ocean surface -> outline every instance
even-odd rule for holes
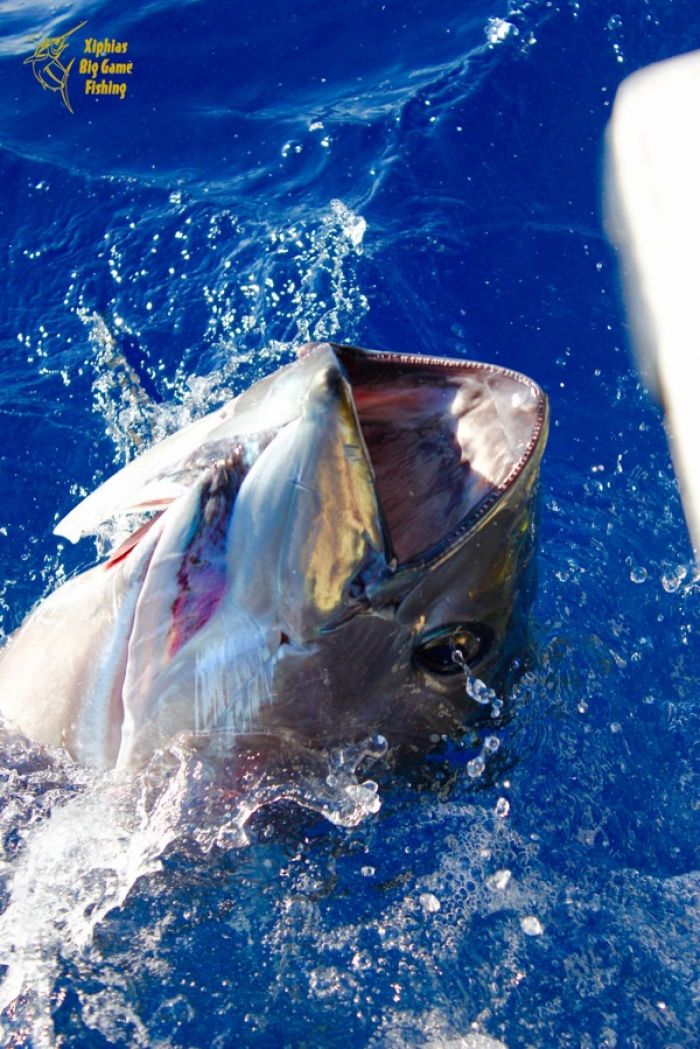
[[[700,680],[699,591],[661,419],[633,369],[614,258],[601,224],[602,141],[618,83],[640,65],[700,46],[698,0],[361,0],[348,4],[284,0],[253,3],[0,0],[0,28],[0,627],[7,636],[44,594],[105,551],[110,535],[72,547],[51,535],[54,524],[77,500],[142,448],[220,403],[284,361],[308,338],[490,361],[531,374],[551,396],[552,430],[543,467],[539,578],[528,663],[485,750],[482,737],[467,738],[409,769],[348,767],[342,774],[358,800],[353,813],[285,802],[255,812],[244,847],[198,822],[189,803],[187,762],[153,800],[143,782],[131,791],[6,732],[0,739],[1,1043],[12,1047],[348,1047],[689,1049],[699,1044],[697,765],[694,760]],[[109,60],[134,64],[120,77],[80,71],[87,39],[129,44]],[[36,45],[74,29],[55,65]],[[90,80],[126,84],[125,97],[88,88]]]

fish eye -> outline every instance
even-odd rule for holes
[[[449,624],[435,629],[422,636],[414,648],[413,657],[414,665],[430,674],[442,676],[450,676],[463,673],[465,666],[469,668],[477,665],[485,656],[491,647],[494,637],[493,630],[485,624],[469,622],[467,623]]]

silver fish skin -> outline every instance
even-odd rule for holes
[[[476,362],[379,352],[326,343],[303,346],[297,361],[266,377],[224,406],[154,446],[105,482],[62,520],[55,531],[75,542],[118,513],[152,511],[154,517],[104,563],[68,581],[34,609],[0,654],[0,712],[33,741],[63,747],[80,763],[135,771],[176,737],[226,751],[243,735],[260,734],[325,747],[384,733],[392,744],[424,740],[429,733],[458,733],[470,714],[462,662],[487,682],[497,674],[529,601],[534,544],[536,483],[547,434],[548,400],[536,383],[514,371]]]

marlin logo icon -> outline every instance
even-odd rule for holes
[[[47,38],[40,41],[33,54],[24,60],[24,64],[31,64],[35,78],[43,88],[53,92],[59,92],[66,108],[73,113],[68,94],[68,80],[71,69],[75,60],[71,59],[65,66],[60,59],[67,47],[67,38],[87,24],[84,21],[59,37]]]

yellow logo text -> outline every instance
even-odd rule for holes
[[[128,88],[127,79],[133,74],[134,62],[126,56],[129,50],[129,42],[106,38],[85,37],[83,55],[77,66],[77,73],[84,78],[83,94],[90,96],[113,96],[123,100],[126,96]],[[31,56],[25,59],[24,64],[31,64],[34,75],[43,89],[58,93],[67,109],[73,114],[73,110],[68,93],[68,81],[76,59],[72,59],[66,63],[62,58],[68,46],[67,39],[88,23],[84,21],[61,36],[42,39]]]

